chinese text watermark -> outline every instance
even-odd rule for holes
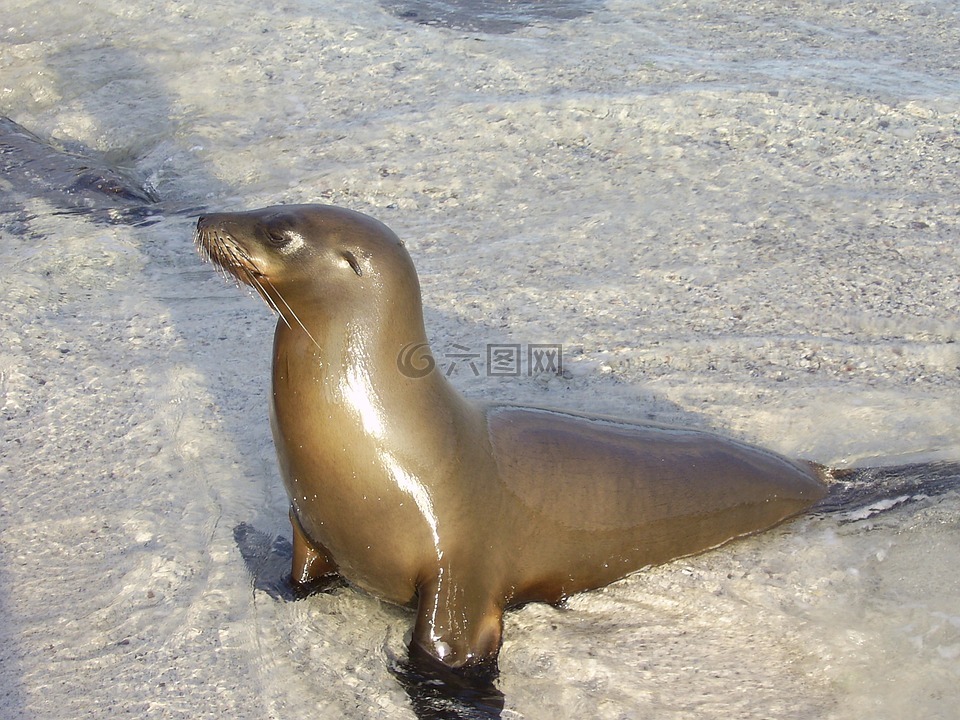
[[[462,372],[478,377],[484,374],[488,377],[508,377],[535,376],[543,374],[563,375],[563,352],[561,344],[541,343],[530,344],[510,343],[487,343],[480,352],[466,345],[453,344],[450,350],[444,353],[441,360],[435,359],[427,343],[412,343],[403,347],[397,359],[397,366],[401,373],[410,378],[422,378],[437,368],[447,377]]]

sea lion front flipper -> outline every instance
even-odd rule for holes
[[[292,506],[289,513],[293,536],[292,541],[293,549],[291,571],[291,581],[294,586],[307,586],[324,577],[336,574],[337,570],[335,563],[307,537]]]
[[[418,586],[418,600],[417,619],[411,643],[411,657],[415,657],[418,651],[438,661],[448,668],[497,675],[496,660],[501,641],[503,608],[483,591],[484,583],[460,582],[448,572],[438,576]]]
[[[417,621],[409,648],[409,661],[399,663],[394,672],[408,694],[419,718],[464,717],[490,719],[500,718],[505,698],[495,684],[498,676],[497,655],[499,650],[502,627],[502,607],[483,592],[484,584],[458,583],[445,566],[439,576],[418,585]]]

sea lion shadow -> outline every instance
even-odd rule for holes
[[[275,600],[286,602],[300,600],[321,592],[329,592],[346,584],[338,578],[323,578],[319,581],[305,585],[294,585],[291,581],[290,567],[293,555],[293,549],[290,540],[281,535],[274,536],[259,530],[244,521],[234,527],[233,536],[246,568],[250,575],[254,589],[264,592]]]
[[[462,395],[475,402],[530,406],[643,423],[647,422],[715,432],[725,434],[709,417],[674,402],[642,380],[626,376],[615,370],[610,373],[588,349],[568,340],[569,335],[560,329],[552,339],[533,321],[506,327],[496,322],[486,323],[464,318],[448,310],[424,304],[424,321],[436,370],[444,374]],[[641,339],[625,332],[623,344],[640,346]],[[510,291],[503,289],[504,300]]]

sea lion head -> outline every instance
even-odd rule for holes
[[[283,205],[243,212],[210,214],[199,218],[195,240],[198,251],[227,275],[253,288],[271,307],[282,315],[314,307],[348,309],[355,299],[369,309],[373,296],[381,296],[386,303],[396,294],[409,300],[411,292],[419,304],[419,288],[413,264],[399,239],[386,225],[366,215],[339,207],[312,204],[308,205]]]

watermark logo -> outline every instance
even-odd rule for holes
[[[544,374],[563,375],[563,353],[561,344],[543,344],[487,343],[481,353],[466,345],[453,344],[450,351],[443,353],[443,361],[438,363],[431,354],[427,343],[410,343],[402,348],[397,360],[397,367],[403,375],[412,378],[423,378],[435,369],[440,369],[448,378],[462,370],[478,377],[485,373],[486,377],[509,377],[534,376]]]
[[[415,379],[424,377],[434,370],[436,362],[431,354],[428,343],[423,342],[419,343],[411,343],[403,347],[397,358],[397,367],[404,376]]]

